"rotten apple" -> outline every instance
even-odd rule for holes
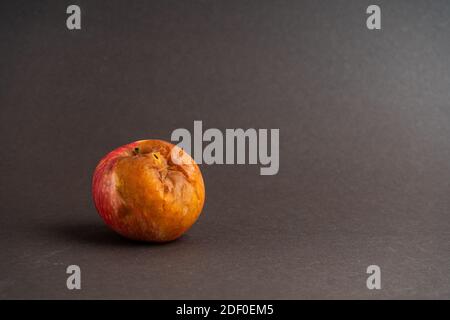
[[[98,212],[108,226],[121,235],[134,240],[157,242],[164,242],[173,240],[179,237],[184,233],[195,223],[203,208],[205,197],[205,190],[202,175],[199,168],[195,162],[184,150],[170,143],[160,140],[141,140],[120,147],[107,154],[98,164],[93,175],[92,188],[93,199]]]

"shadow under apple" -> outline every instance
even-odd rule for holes
[[[50,225],[46,225],[45,232],[50,234],[56,241],[76,243],[86,245],[110,247],[128,247],[171,246],[177,243],[183,242],[184,237],[186,241],[187,236],[185,235],[178,239],[167,243],[156,243],[137,241],[125,238],[116,233],[105,225],[99,222],[86,222],[57,223]]]

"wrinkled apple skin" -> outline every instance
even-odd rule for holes
[[[93,199],[98,212],[108,226],[118,233],[127,238],[135,240],[155,242],[164,242],[173,240],[179,237],[184,233],[195,223],[203,208],[205,197],[205,189],[203,179],[199,168],[192,158],[180,148],[170,143],[160,140],[141,140],[120,147],[107,154],[98,164],[93,175],[92,188]],[[182,155],[177,161],[172,155]]]

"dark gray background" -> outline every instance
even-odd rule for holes
[[[445,1],[67,1],[37,2],[8,0],[0,4],[0,87],[1,129],[0,193],[1,227],[0,298],[450,298],[450,29],[450,2]],[[90,192],[91,175],[99,158],[116,147],[138,139],[159,138],[169,140],[172,130],[183,127],[193,130],[193,120],[203,120],[204,128],[280,128],[280,170],[277,176],[259,176],[259,166],[201,166],[207,189],[207,202],[200,220],[182,239],[165,245],[138,244],[120,238],[107,229],[94,209]],[[374,3],[382,7],[382,31],[368,31],[365,25],[367,5]],[[78,4],[82,10],[82,31],[68,31],[65,25],[67,5]],[[82,290],[77,292],[66,290],[66,266],[76,264],[82,268]],[[374,263],[382,268],[382,291],[366,289],[366,267]]]

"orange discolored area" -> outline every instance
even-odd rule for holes
[[[121,147],[113,151],[100,161],[94,173],[93,182],[93,195],[95,204],[98,211],[108,225],[125,237],[137,240],[160,242],[170,241],[179,237],[193,225],[200,214],[204,204],[205,196],[204,182],[200,170],[192,158],[180,148],[164,141],[158,140],[142,140]]]

